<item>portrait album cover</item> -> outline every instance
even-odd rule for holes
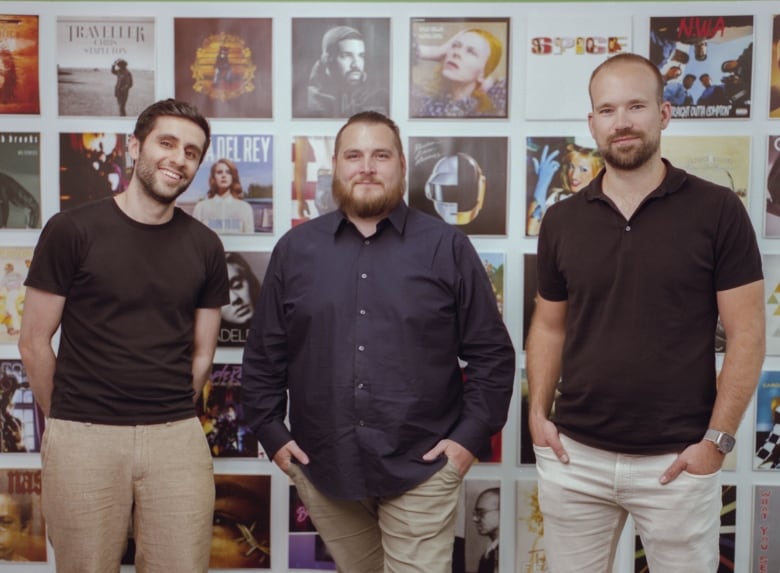
[[[527,120],[585,120],[592,109],[587,89],[592,71],[608,58],[619,53],[632,51],[632,17],[611,12],[607,18],[599,14],[557,15],[530,14],[527,19],[527,35],[523,49],[527,69],[521,75],[527,88],[524,92]]]
[[[752,541],[751,546],[752,562],[751,573],[762,573],[780,570],[780,537],[777,533],[780,529],[780,485],[754,485],[753,491],[754,495],[752,521]]]
[[[543,546],[543,536],[544,532],[543,519],[538,500],[538,485],[535,479],[516,480],[516,531],[515,560],[516,566],[515,573],[545,573],[549,571]]]
[[[214,363],[211,373],[196,403],[196,414],[200,420],[213,457],[246,457],[268,459],[265,453],[260,447],[257,439],[246,424],[241,401],[241,381],[242,365],[237,364]]]
[[[761,374],[756,392],[755,444],[754,448],[753,469],[758,470],[780,470],[780,372],[765,370]]]
[[[500,533],[499,529],[501,504],[500,480],[480,479],[465,479],[461,488],[456,515],[455,534],[452,569],[453,573],[476,573],[480,571],[492,571],[499,559],[499,545]]]
[[[520,385],[519,389],[520,393],[518,403],[518,423],[517,460],[517,466],[526,465],[536,465],[536,459],[529,427],[528,425],[529,389],[526,369],[522,368],[520,372]]]
[[[288,569],[337,570],[334,560],[312,522],[307,509],[297,493],[297,488],[291,484],[289,490],[288,546],[289,550],[288,561]]]
[[[219,234],[273,233],[273,137],[269,135],[234,135],[212,134],[211,142],[201,165],[188,189],[177,200],[175,204]]]
[[[17,344],[21,325],[21,318],[24,306],[24,296],[26,288],[23,283],[26,279],[33,252],[33,247],[9,246],[0,247],[0,303],[0,344]]]
[[[0,204],[0,229],[37,229],[41,227],[40,186],[40,134],[29,132],[0,132],[0,196],[4,199]]]
[[[534,253],[527,253],[523,255],[524,266],[523,273],[524,280],[523,283],[523,324],[522,347],[525,350],[526,341],[530,327],[531,321],[535,306],[535,298],[537,294],[537,255]]]
[[[592,138],[587,136],[542,137],[526,137],[526,200],[524,216],[526,236],[537,236],[542,218],[548,207],[571,196],[587,186],[605,164]]]
[[[771,51],[771,72],[770,79],[769,116],[772,118],[780,118],[780,15],[775,15],[773,19],[773,28]]]
[[[337,206],[332,194],[332,160],[334,149],[335,137],[329,136],[297,136],[293,138],[292,149],[293,174],[292,187],[292,226],[335,210]]]
[[[57,21],[57,44],[56,49],[58,100],[59,116],[123,116],[136,117],[155,100],[155,19],[150,17],[80,17],[58,16]]]
[[[410,23],[410,118],[508,118],[510,41],[509,18],[411,18]]]
[[[721,490],[722,507],[721,511],[719,541],[719,561],[716,573],[735,573],[736,516],[737,510],[737,485],[722,485]],[[636,533],[635,538],[635,573],[650,573],[644,549],[640,537]]]
[[[766,322],[766,355],[780,355],[780,255],[763,254],[763,267],[765,288]]]
[[[262,281],[265,275],[271,252],[226,252],[226,261],[230,294],[230,302],[221,308],[221,320],[218,339],[218,347],[244,347],[260,290]]]
[[[499,311],[503,316],[504,302],[504,280],[505,274],[504,270],[506,257],[504,253],[492,252],[484,252],[480,251],[479,256],[481,258],[495,295]]]
[[[361,111],[376,111],[387,115],[390,111],[390,18],[292,18],[292,118],[346,118]]]
[[[767,167],[765,207],[764,236],[768,238],[775,238],[780,237],[780,135],[772,135],[768,137],[768,156]]]
[[[115,133],[60,133],[60,171],[59,175],[60,191],[60,210],[64,211],[92,201],[112,196],[126,189],[132,176],[132,160],[127,152],[128,135]]]
[[[731,189],[739,196],[747,209],[748,203],[748,193],[750,177],[750,162],[751,136],[731,135],[683,136],[672,135],[661,137],[661,152],[673,165],[701,178]]]
[[[272,114],[272,59],[273,51],[271,18],[174,18],[175,97],[192,103],[208,118],[270,118]]]
[[[688,119],[747,118],[751,116],[751,102],[754,32],[752,15],[738,16],[713,15],[709,16],[650,17],[649,50],[649,59],[658,66],[664,80],[664,100],[672,103],[672,118]]]
[[[0,562],[47,562],[47,550],[44,519],[41,509],[41,470],[25,468],[2,468],[0,472],[0,521],[3,525],[3,543],[0,547]]]
[[[29,382],[26,371],[21,361],[17,359],[1,359],[0,364],[0,453],[31,453],[40,451],[41,439],[45,425],[45,417],[35,401]]]
[[[0,114],[40,114],[39,76],[39,17],[35,15],[0,14]]]
[[[409,137],[407,161],[409,205],[458,227],[468,235],[505,235],[507,222],[507,185],[508,137],[448,137]]]

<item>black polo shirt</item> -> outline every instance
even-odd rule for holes
[[[737,195],[729,189],[707,182],[667,163],[667,174],[661,185],[647,197],[628,221],[602,191],[603,170],[585,190],[551,207],[543,218],[538,247],[538,284],[540,296],[551,301],[568,301],[560,393],[553,418],[563,433],[594,447],[627,453],[650,454],[673,452],[700,440],[708,425],[716,393],[714,338],[718,313],[716,293],[762,279],[761,257],[750,218]]]

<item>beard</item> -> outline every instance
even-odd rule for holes
[[[141,188],[146,195],[155,201],[163,205],[171,205],[189,186],[191,181],[184,179],[177,187],[170,187],[156,180],[157,172],[157,166],[142,160],[139,157],[135,167],[135,175],[141,184]]]
[[[598,149],[607,164],[619,169],[628,171],[638,169],[650,160],[656,153],[660,146],[660,138],[648,139],[643,138],[641,134],[628,131],[617,134],[611,138],[603,148]],[[624,150],[614,150],[611,146],[612,141],[616,138],[625,136],[630,135],[638,136],[642,139],[639,147],[634,147]]]
[[[391,187],[383,186],[383,192],[372,194],[367,197],[356,197],[353,191],[353,186],[349,186],[335,176],[332,183],[332,191],[335,201],[346,214],[354,215],[359,218],[370,218],[379,217],[392,211],[402,200],[404,193],[404,185],[402,181]]]

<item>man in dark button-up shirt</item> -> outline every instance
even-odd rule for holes
[[[513,385],[515,354],[482,263],[466,235],[440,220],[409,208],[403,203],[405,162],[397,126],[382,114],[367,111],[353,116],[338,134],[335,144],[333,194],[341,209],[294,228],[281,238],[273,252],[244,353],[243,376],[244,409],[250,424],[269,455],[291,478],[342,573],[382,573],[386,561],[396,571],[448,572],[454,536],[455,507],[462,477],[506,420]],[[284,425],[288,391],[290,430]],[[466,364],[464,381],[459,360]]]

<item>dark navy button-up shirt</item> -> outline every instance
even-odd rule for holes
[[[391,496],[407,491],[437,471],[447,460],[423,461],[421,457],[441,439],[450,438],[476,454],[483,451],[490,437],[504,425],[513,388],[515,354],[482,262],[467,237],[455,227],[401,204],[378,225],[375,235],[365,238],[338,210],[291,229],[278,241],[271,258],[244,352],[242,396],[245,417],[270,457],[292,438],[311,459],[303,471],[322,493],[340,499]],[[289,430],[285,426],[289,391]],[[459,359],[466,363],[464,383]]]

